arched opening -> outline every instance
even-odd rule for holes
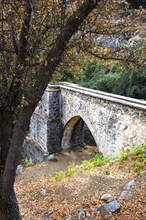
[[[64,129],[62,141],[61,146],[63,150],[74,150],[88,146],[92,146],[97,148],[97,146],[93,136],[87,125],[83,119],[79,116],[76,116],[69,120]]]

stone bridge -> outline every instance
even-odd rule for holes
[[[49,84],[44,94],[31,119],[29,140],[38,146],[45,152],[55,152],[64,149],[68,149],[74,147],[74,145],[83,146],[84,142],[85,128],[89,127],[90,135],[93,136],[97,149],[106,156],[113,155],[122,150],[128,149],[133,146],[138,146],[146,142],[146,101],[142,101],[117,95],[94,90],[81,87],[75,84],[67,83],[59,83],[57,84]]]

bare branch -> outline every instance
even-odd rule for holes
[[[126,58],[119,57],[107,56],[103,56],[95,53],[86,48],[86,50],[84,47],[84,51],[88,52],[88,53],[97,58],[105,60],[112,60],[125,61],[135,63],[135,61],[131,59],[128,58],[130,57]]]

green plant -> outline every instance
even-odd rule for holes
[[[144,169],[144,164],[141,163],[137,161],[134,161],[132,164],[132,169],[136,172],[141,170]]]
[[[145,67],[141,66],[143,67],[136,67],[128,68],[128,67],[123,69],[123,72],[121,76],[118,81],[118,83],[114,86],[113,90],[113,94],[114,93],[130,97],[142,99],[145,99],[146,95],[146,71]]]
[[[90,60],[92,61],[87,61],[87,62],[83,68],[82,71],[82,75],[81,82],[78,82],[83,86],[108,92],[112,92],[117,80],[121,75],[121,67],[118,62],[113,63],[107,62],[102,62],[99,60]]]
[[[118,159],[118,163],[120,167],[123,167],[124,165],[123,161],[124,161],[129,158],[131,158],[131,160],[135,160],[132,164],[132,169],[135,171],[139,171],[143,169],[144,169],[146,161],[146,155],[145,157],[146,149],[146,143],[142,145],[137,147],[134,147],[130,150],[121,152],[120,154],[115,157],[116,158]]]
[[[119,160],[122,161],[127,159],[129,154],[129,151],[122,151],[119,155]]]
[[[94,165],[97,166],[102,166],[107,164],[111,161],[110,160],[109,158],[105,158],[102,153],[97,154],[93,159],[92,157],[91,161],[93,161]]]
[[[56,181],[54,182],[59,181],[65,178],[65,172],[63,171],[59,171],[61,172],[57,172],[55,175],[55,176],[52,177],[52,181]]]
[[[82,162],[82,169],[85,171],[90,171],[94,170],[94,168],[98,166],[102,166],[107,164],[110,163],[110,159],[108,158],[104,158],[103,154],[101,153],[98,154],[93,158],[89,160],[86,160]]]
[[[74,176],[77,172],[77,170],[78,166],[74,164],[71,164],[66,171],[61,171],[56,173],[55,175],[52,179],[52,181],[59,181],[65,178],[65,177],[69,177]]]
[[[130,156],[136,156],[136,158],[139,158],[144,160],[145,159],[146,147],[146,143],[140,146],[131,148],[131,149],[126,151],[122,151],[121,153],[114,157],[116,158],[120,161],[124,161],[125,160]]]
[[[103,170],[103,172],[105,175],[109,175],[111,173],[110,169],[106,168],[108,169]]]
[[[26,136],[29,136],[30,135],[30,131],[28,129],[26,132]]]
[[[34,166],[35,164],[30,161],[31,160],[25,159],[23,162],[23,167],[25,168]]]
[[[85,145],[84,148],[85,149],[92,149],[93,147],[89,145]]]
[[[115,162],[115,158],[120,167],[123,167],[124,165],[123,161],[124,161],[130,157],[134,157],[135,161],[132,164],[132,168],[135,172],[136,171],[143,169],[146,161],[145,155],[146,149],[146,144],[144,144],[141,146],[133,148],[129,151],[124,151],[120,153],[120,154],[113,158],[105,158],[102,153],[98,153],[95,157],[89,160],[86,160],[82,161],[81,167],[83,171],[87,172],[91,172],[92,171],[98,166],[104,166],[108,164],[109,165],[114,162]],[[56,173],[54,177],[51,179],[54,181],[59,181],[65,178],[66,177],[70,177],[76,175],[77,171],[77,169],[80,167],[74,164],[71,164],[66,171],[61,171]],[[110,173],[110,169],[108,168],[104,168],[103,173],[107,175],[111,174]],[[88,146],[84,147],[86,148],[90,147]]]
[[[119,62],[102,62],[99,60],[88,60],[84,66],[81,71],[81,75],[76,82],[77,83],[81,84],[82,86],[103,91],[117,94],[135,98],[144,99],[145,99],[146,95],[146,70],[145,65],[138,65],[140,66],[132,65],[134,66],[123,65]],[[142,58],[142,63],[145,56],[141,54]],[[129,50],[133,50],[133,48],[128,48]],[[139,54],[139,49],[138,52]]]
[[[146,151],[146,144],[144,144],[141,146],[132,148],[131,150],[131,154],[136,156],[137,155],[144,155],[144,154]]]
[[[77,168],[79,167],[74,164],[73,164],[69,166],[67,171],[65,173],[66,178],[67,177],[74,176],[77,172]]]
[[[81,165],[83,170],[86,171],[93,171],[95,167],[94,163],[89,160],[88,162],[88,160],[84,160],[82,163],[82,165]]]

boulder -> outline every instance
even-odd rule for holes
[[[100,199],[107,202],[110,202],[114,200],[114,196],[113,196],[110,194],[103,194]]]
[[[112,212],[113,213],[119,210],[120,210],[121,207],[119,203],[115,200],[106,204],[102,205],[95,210],[98,212],[103,211],[104,210],[108,212]]]

